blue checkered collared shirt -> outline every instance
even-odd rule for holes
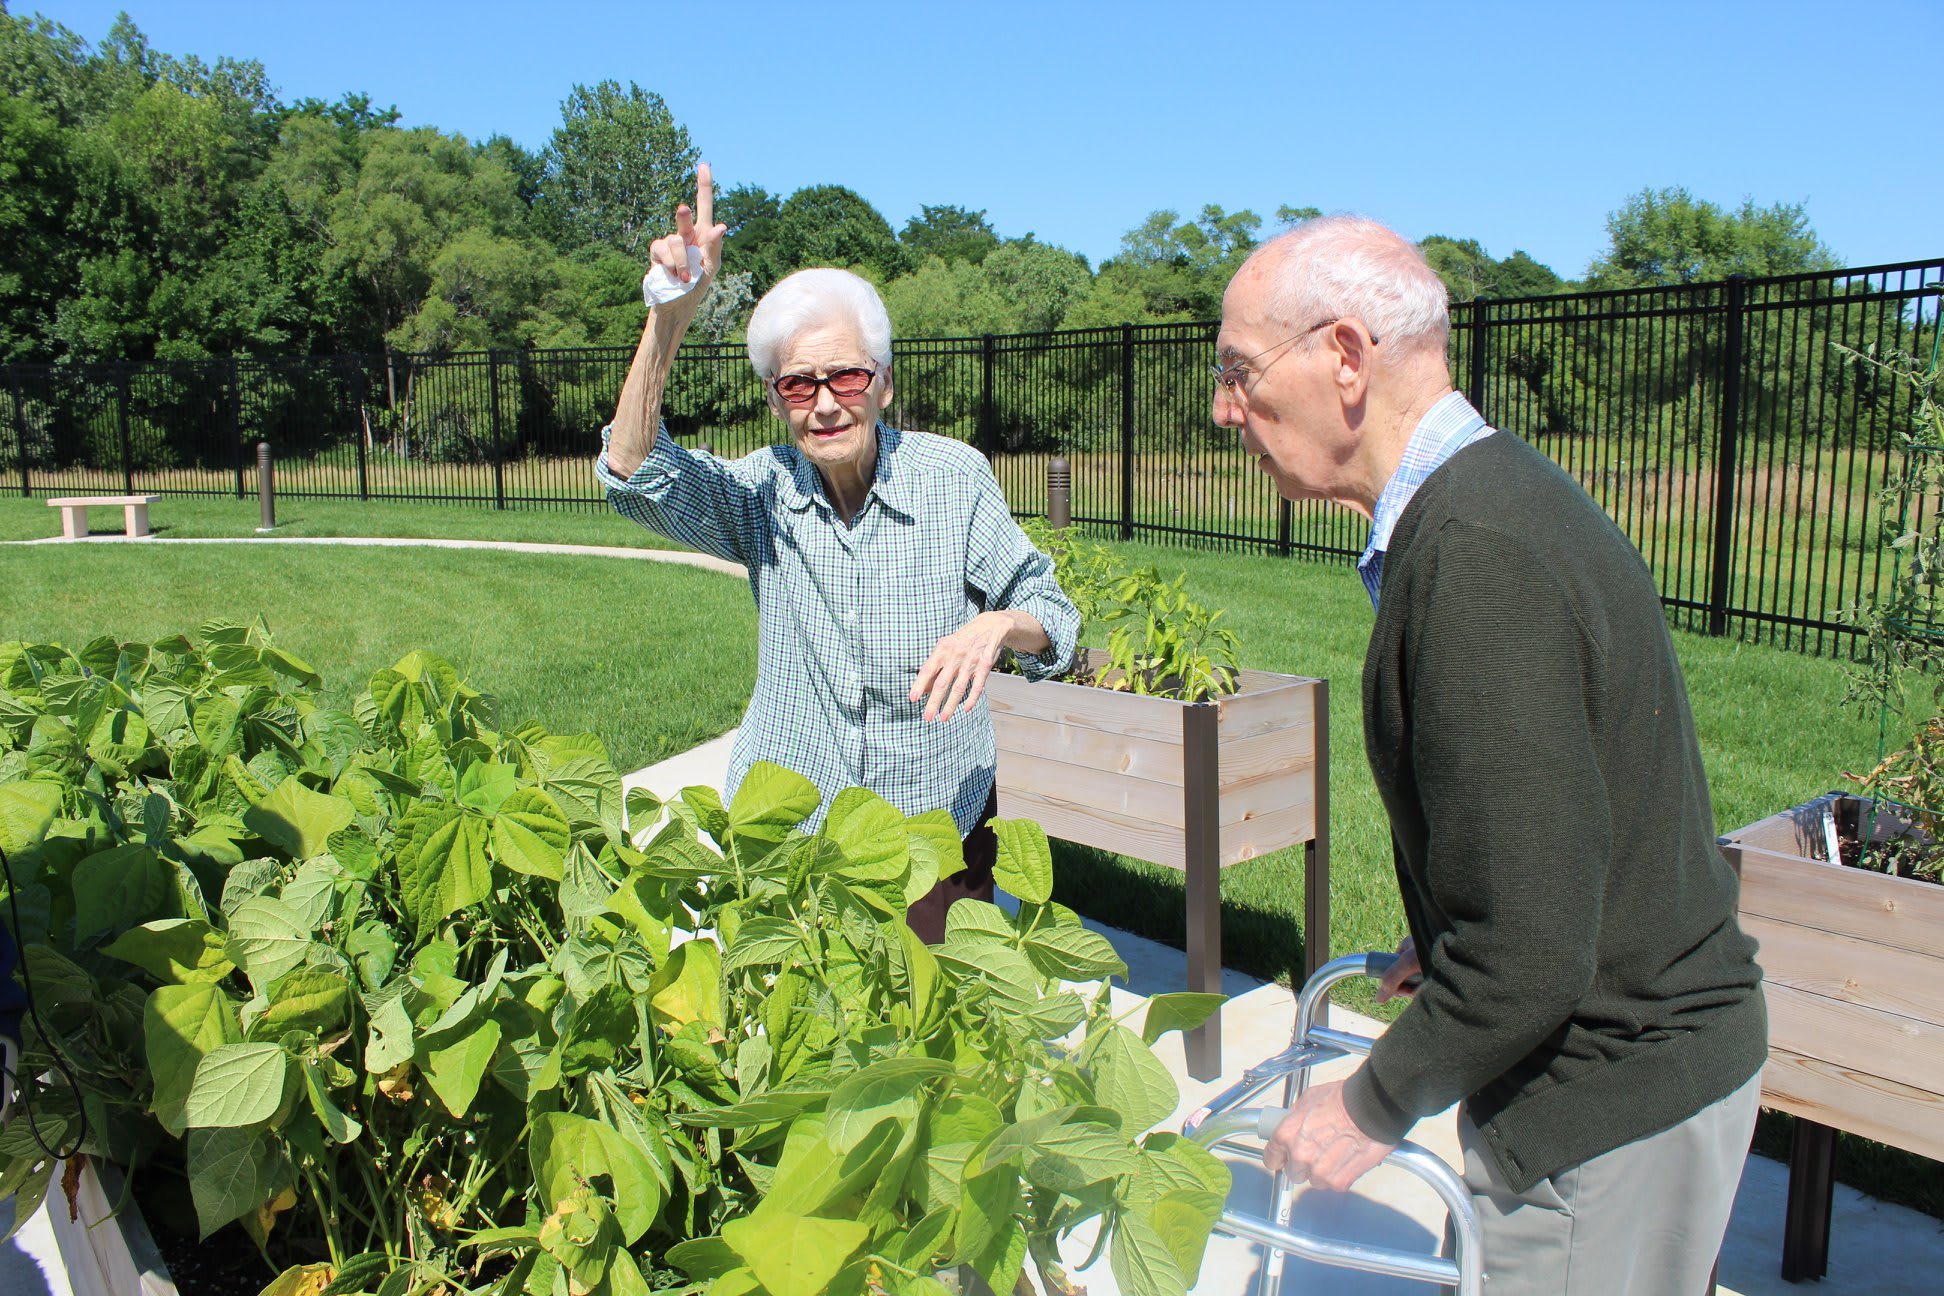
[[[658,534],[746,567],[759,615],[759,664],[755,688],[733,748],[724,794],[731,798],[754,762],[770,760],[811,778],[824,798],[809,826],[819,824],[833,796],[850,785],[870,788],[906,814],[947,807],[964,834],[976,827],[994,781],[996,739],[985,701],[948,722],[926,722],[908,690],[937,642],[985,610],[1017,609],[1037,618],[1052,642],[1045,654],[1016,656],[1029,678],[1046,678],[1070,662],[1079,630],[1079,613],[1054,580],[1051,561],[1026,540],[984,456],[960,441],[878,425],[878,467],[864,507],[848,528],[839,521],[816,469],[794,445],[769,446],[732,462],[684,448],[662,429],[647,460],[625,481],[609,470],[604,449],[595,468],[616,510]]]
[[[1376,504],[1369,541],[1356,565],[1374,608],[1378,603],[1385,553],[1396,524],[1415,493],[1428,477],[1460,450],[1495,431],[1461,393],[1454,391],[1439,400],[1419,421],[1408,442],[1399,466],[1383,489]]]

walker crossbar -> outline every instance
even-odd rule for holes
[[[1261,1296],[1276,1296],[1281,1286],[1283,1257],[1291,1254],[1316,1264],[1453,1287],[1459,1296],[1483,1296],[1483,1268],[1480,1226],[1466,1184],[1440,1157],[1407,1141],[1397,1146],[1382,1162],[1413,1175],[1437,1193],[1449,1216],[1454,1255],[1448,1258],[1317,1237],[1288,1226],[1289,1183],[1283,1172],[1276,1173],[1266,1216],[1226,1210],[1215,1230],[1267,1248],[1262,1273]],[[1394,961],[1394,955],[1372,954],[1341,957],[1322,967],[1302,989],[1291,1047],[1247,1070],[1241,1079],[1190,1116],[1183,1126],[1183,1135],[1209,1149],[1224,1149],[1261,1161],[1264,1144],[1288,1115],[1288,1106],[1244,1107],[1259,1092],[1281,1079],[1287,1105],[1306,1088],[1311,1067],[1340,1057],[1368,1055],[1373,1040],[1317,1024],[1332,986],[1360,976],[1381,977]]]

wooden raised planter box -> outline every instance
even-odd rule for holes
[[[58,1174],[44,1204],[73,1296],[177,1296],[178,1291],[138,1207],[123,1191],[124,1176],[118,1167],[82,1157],[77,1178],[73,1217]]]
[[[1305,976],[1328,959],[1328,681],[1244,670],[1236,694],[1193,704],[1095,687],[993,674],[985,692],[997,736],[997,783],[1000,815],[1036,820],[1051,836],[1180,869],[1185,875],[1189,990],[1221,991],[1219,869],[1298,843],[1306,843]],[[1187,1038],[1187,1066],[1196,1078],[1213,1079],[1220,1073],[1219,1015]]]
[[[1855,842],[1870,820],[1870,800],[1834,792],[1724,836],[1722,848],[1741,873],[1741,925],[1759,944],[1770,1030],[1769,1059],[1762,1076],[1762,1104],[1798,1118],[1792,1154],[1784,1275],[1791,1280],[1821,1277],[1826,1268],[1835,1129],[1843,1130],[1933,1159],[1944,1160],[1944,886],[1831,863],[1832,837]],[[1885,812],[1873,824],[1877,842],[1903,834],[1908,825]]]

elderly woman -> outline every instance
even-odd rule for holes
[[[1028,676],[1045,677],[1067,664],[1075,648],[1079,615],[1053,579],[1051,564],[1022,534],[985,459],[970,447],[945,437],[890,428],[879,419],[893,397],[890,322],[875,289],[847,270],[807,269],[782,280],[756,306],[748,327],[748,350],[773,412],[787,424],[791,439],[731,462],[682,448],[658,426],[663,394],[678,346],[720,264],[725,227],[713,223],[711,177],[706,164],[698,169],[696,210],[677,208],[675,233],[653,243],[650,285],[672,286],[652,308],[596,469],[618,511],[661,535],[745,566],[759,613],[759,669],[754,691],[733,749],[725,793],[731,796],[754,762],[768,759],[809,777],[823,793],[817,823],[838,790],[866,786],[907,814],[947,807],[965,838],[967,867],[913,907],[907,920],[921,938],[943,940],[946,908],[960,897],[990,898],[992,889],[995,742],[982,688],[1002,650],[1011,650]]]

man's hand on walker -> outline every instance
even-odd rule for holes
[[[1271,1171],[1286,1170],[1293,1180],[1338,1192],[1347,1191],[1362,1177],[1381,1162],[1396,1146],[1370,1140],[1351,1119],[1343,1102],[1341,1081],[1310,1086],[1266,1146],[1262,1162]]]
[[[977,615],[961,629],[940,639],[919,671],[908,697],[912,703],[928,698],[925,720],[949,720],[956,714],[970,709],[982,694],[984,685],[1011,629],[1011,619],[1003,612],[994,611]]]
[[[1380,980],[1376,1000],[1380,1005],[1394,998],[1412,998],[1421,982],[1421,962],[1416,952],[1413,938],[1407,936],[1398,946],[1396,961]]]

